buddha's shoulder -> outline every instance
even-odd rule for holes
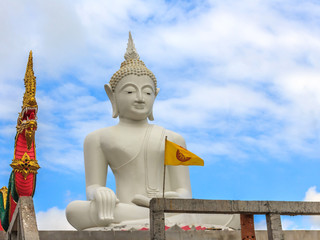
[[[168,140],[172,141],[173,142],[182,146],[186,145],[185,144],[185,139],[179,134],[170,130],[166,130],[167,136],[168,136]]]
[[[185,141],[183,137],[178,133],[175,132],[171,130],[169,130],[157,125],[154,125],[154,127],[161,129],[165,132],[165,136],[167,136],[169,140],[176,143],[180,145],[185,145]]]
[[[99,129],[96,130],[88,134],[85,139],[85,142],[91,141],[100,142],[100,139],[103,137],[112,135],[114,133],[114,129],[113,131],[114,126],[111,127],[107,127]]]

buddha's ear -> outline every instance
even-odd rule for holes
[[[113,118],[117,118],[119,113],[118,112],[118,111],[115,99],[114,92],[112,90],[112,86],[111,88],[110,84],[105,84],[104,87],[107,94],[112,105],[113,112],[112,116]]]
[[[156,88],[155,95],[156,96],[157,96],[160,90],[160,88]]]
[[[149,120],[152,121],[154,120],[153,112],[153,108],[151,111],[151,112],[148,117]],[[160,88],[156,88],[155,94],[155,98],[157,96],[160,90]]]

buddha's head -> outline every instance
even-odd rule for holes
[[[109,84],[105,84],[105,90],[111,102],[113,110],[113,117],[127,118],[133,120],[142,120],[148,118],[152,121],[154,119],[152,110],[154,101],[159,91],[156,79],[154,75],[139,58],[139,56],[135,48],[130,31],[127,49],[125,56],[125,61],[121,65],[120,69],[111,77]]]

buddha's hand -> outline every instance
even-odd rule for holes
[[[168,191],[164,193],[164,197],[167,198],[180,198],[180,197],[179,193],[172,191]],[[159,193],[155,196],[158,198],[162,198],[163,197],[163,193]]]
[[[101,186],[95,188],[92,195],[93,204],[94,204],[97,210],[98,216],[99,221],[104,221],[113,220],[114,216],[113,215],[115,206],[119,201],[116,196],[114,192],[110,189],[106,187],[101,187]]]
[[[169,192],[165,192],[164,197],[167,198],[179,198],[180,197],[179,193],[172,191],[167,191]]]
[[[132,200],[131,202],[139,206],[144,207],[149,207],[151,198],[145,196],[140,194],[136,194]],[[180,197],[179,193],[171,191],[167,191],[169,192],[165,192],[165,198],[178,198]],[[160,195],[160,193],[155,196],[159,198],[162,197],[162,192]]]
[[[167,198],[191,198],[191,194],[188,191],[181,188],[174,191],[168,191],[164,193],[164,197]],[[162,193],[158,193],[157,196],[158,198],[162,198],[163,197]]]
[[[140,194],[136,194],[132,200],[130,201],[133,203],[139,206],[144,207],[149,207],[149,205],[151,198],[145,196]]]

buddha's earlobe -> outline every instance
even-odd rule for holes
[[[149,120],[152,121],[154,120],[153,111],[153,107],[151,111],[151,112],[148,117]],[[156,88],[155,94],[155,98],[157,96],[160,90],[160,88]]]
[[[114,92],[113,93],[112,88],[109,84],[105,84],[104,87],[107,94],[112,105],[113,112],[112,116],[113,118],[117,118],[119,114],[118,111],[115,99]]]

